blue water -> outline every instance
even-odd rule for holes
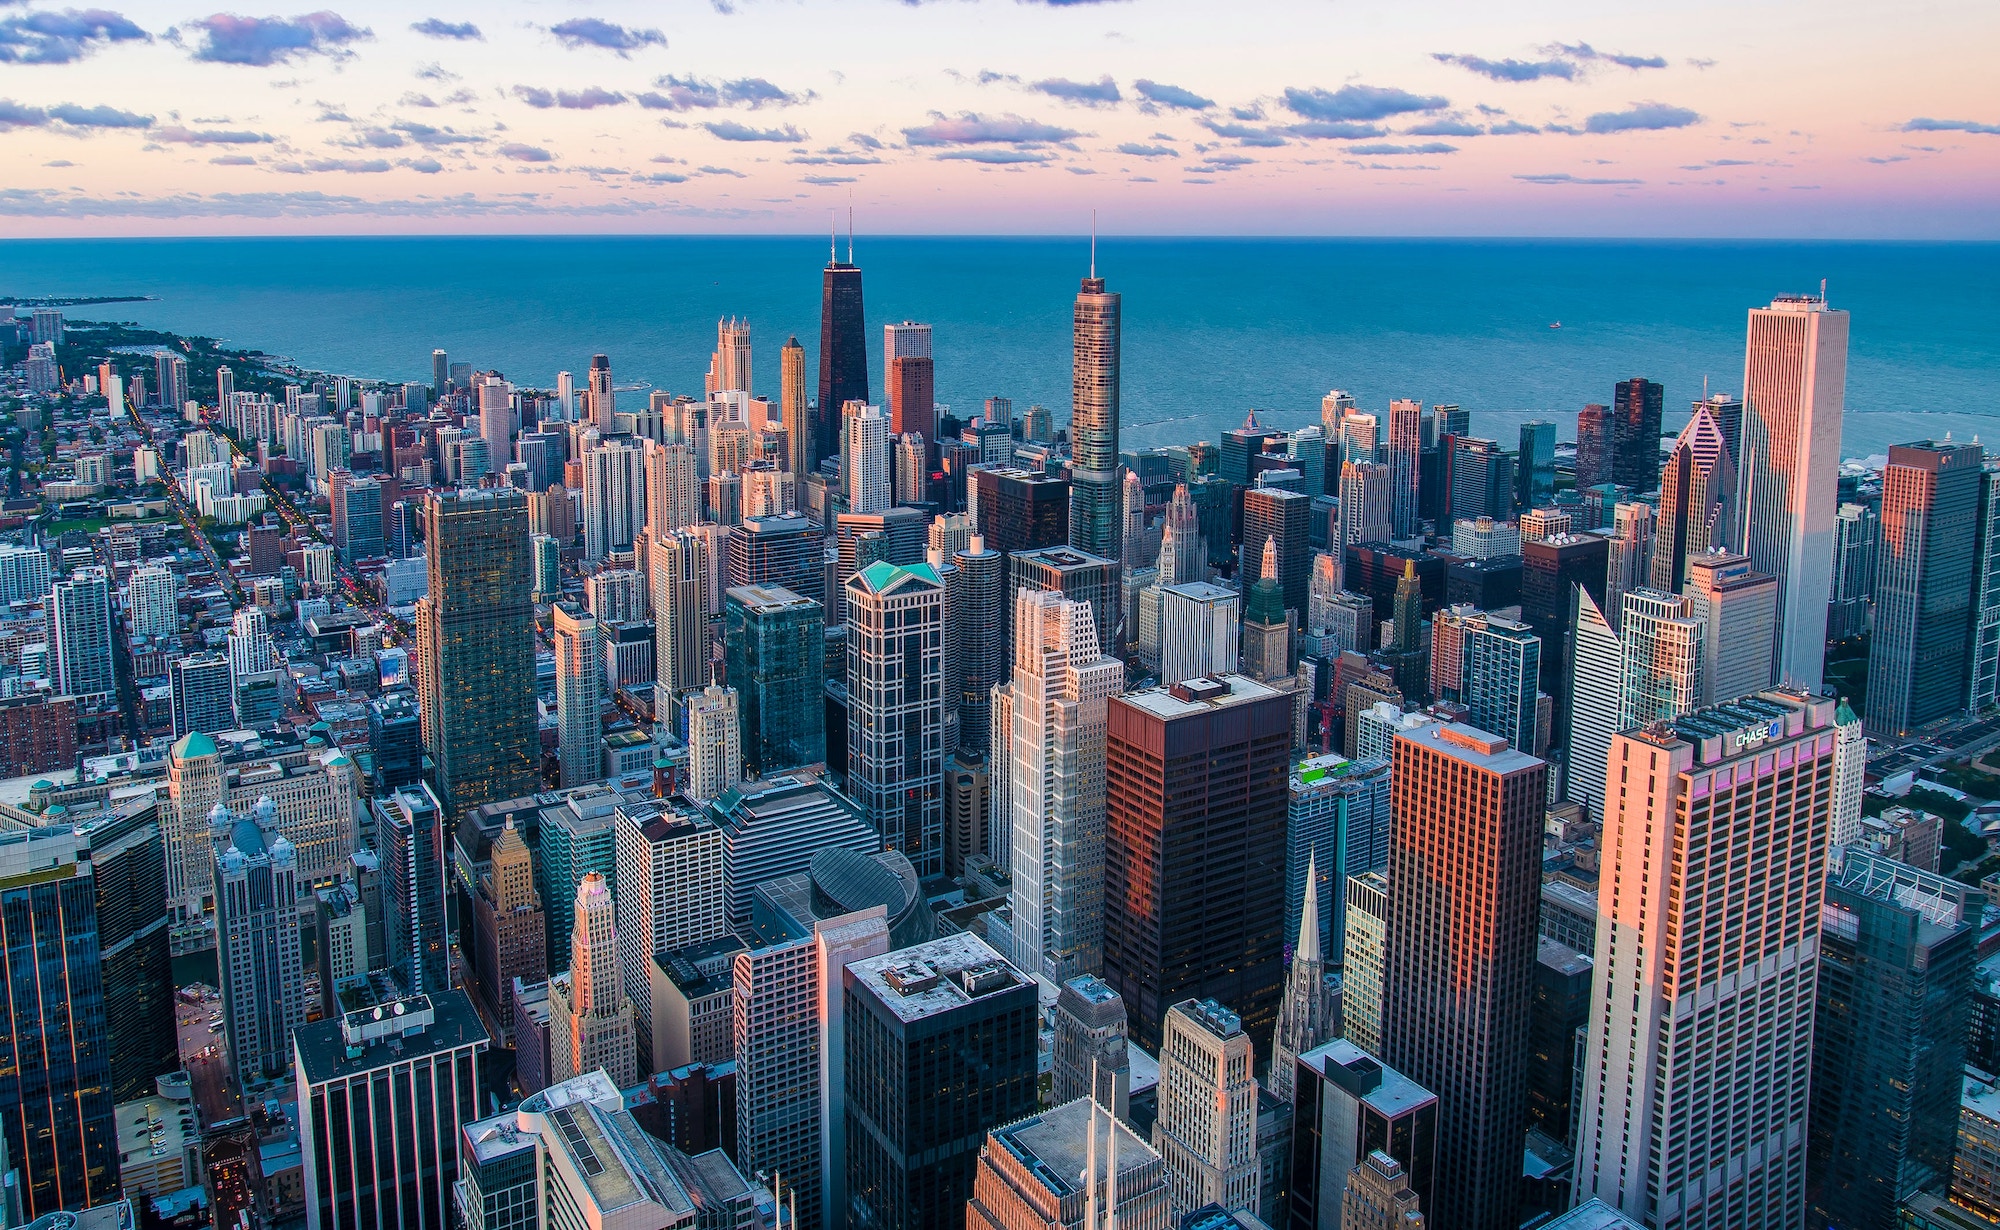
[[[1994,435],[2000,372],[2000,244],[1784,244],[1767,242],[1200,240],[1102,239],[1098,269],[1125,298],[1123,437],[1127,447],[1216,438],[1254,408],[1266,423],[1285,427],[1315,420],[1321,395],[1340,386],[1377,411],[1398,396],[1457,403],[1472,410],[1474,431],[1511,443],[1521,418],[1552,417],[1568,437],[1580,404],[1608,400],[1615,381],[1639,374],[1665,383],[1671,429],[1704,387],[1732,392],[1740,382],[1746,308],[1828,281],[1831,302],[1853,312],[1844,451],[1858,457],[1922,435]],[[501,238],[23,240],[0,243],[0,294],[155,295],[158,301],[77,310],[284,354],[312,368],[370,378],[428,380],[433,346],[523,384],[552,386],[556,370],[583,373],[593,351],[610,354],[617,381],[699,394],[719,315],[745,315],[753,322],[758,391],[776,393],[778,346],[795,333],[817,363],[819,271],[827,250],[816,238]],[[1069,305],[1088,256],[1082,240],[863,238],[855,253],[865,272],[872,373],[879,396],[879,325],[908,318],[934,324],[938,399],[969,415],[987,395],[1069,410]]]

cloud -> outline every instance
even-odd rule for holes
[[[792,157],[786,160],[789,164],[823,166],[857,166],[882,164],[885,160],[871,154],[851,153],[836,147],[829,147],[819,153]]]
[[[456,145],[484,143],[485,138],[474,134],[462,134],[449,127],[438,127],[413,121],[398,121],[390,126],[425,148],[441,148]]]
[[[1263,121],[1266,117],[1265,109],[1259,104],[1253,103],[1246,106],[1236,106],[1230,108],[1230,113],[1233,118],[1240,121]]]
[[[44,126],[48,121],[47,113],[44,109],[23,105],[8,99],[0,99],[0,131]]]
[[[702,174],[719,175],[740,178],[747,178],[745,174],[731,168],[705,165],[698,168]]]
[[[70,168],[78,165],[71,161],[63,159],[49,160],[41,165],[45,167],[50,168]]]
[[[1028,147],[1073,139],[1081,134],[1074,130],[1027,119],[1011,113],[991,118],[965,111],[953,119],[933,111],[931,123],[902,129],[906,142],[913,147],[963,145],[1000,144]]]
[[[1538,133],[1542,130],[1534,125],[1510,119],[1504,122],[1491,125],[1487,130],[1490,135],[1513,135]]]
[[[315,191],[196,194],[145,197],[123,194],[95,198],[74,190],[0,188],[0,216],[89,218],[94,217],[184,218],[205,217],[305,218],[339,216],[454,218],[492,216],[576,217],[675,215],[742,220],[766,212],[742,207],[707,208],[671,201],[622,198],[585,202],[550,200],[537,193],[508,193],[486,198],[472,193],[379,200]]]
[[[1479,126],[1457,119],[1446,118],[1428,121],[1404,130],[1406,135],[1425,136],[1451,136],[1464,137],[1480,135],[1484,132]]]
[[[1054,156],[1047,153],[1022,149],[998,149],[972,148],[949,150],[935,155],[938,160],[960,160],[992,165],[1034,164],[1050,162]]]
[[[1542,174],[1516,174],[1513,178],[1520,181],[1540,185],[1575,185],[1590,186],[1635,185],[1644,182],[1637,179],[1607,178],[1585,178],[1566,173],[1544,173]]]
[[[533,163],[548,163],[554,160],[553,153],[541,147],[518,143],[508,143],[500,146],[496,152],[502,157],[510,160]]]
[[[856,177],[831,175],[816,175],[802,176],[801,183],[817,186],[831,186],[858,182]]]
[[[1909,155],[1892,155],[1887,157],[1877,156],[1870,156],[1862,159],[1866,162],[1877,165],[1887,165],[1911,160]]]
[[[1601,112],[1590,115],[1585,123],[1585,131],[1594,134],[1605,134],[1632,131],[1652,131],[1681,128],[1700,123],[1702,116],[1693,110],[1655,102],[1635,103],[1628,110],[1619,112]]]
[[[148,128],[154,123],[154,117],[116,109],[108,106],[87,107],[74,104],[60,104],[47,109],[50,118],[77,128],[112,129],[131,129]]]
[[[587,87],[580,91],[559,90],[553,93],[534,87],[518,85],[512,89],[513,95],[529,105],[539,109],[558,107],[563,109],[586,110],[622,104],[628,100],[624,94],[594,86]]]
[[[613,51],[622,57],[648,46],[666,47],[668,41],[660,30],[648,28],[631,28],[594,18],[575,18],[550,26],[550,33],[571,50],[592,47]]]
[[[444,68],[440,63],[433,62],[426,65],[420,66],[415,72],[415,76],[422,80],[445,82],[460,80],[459,75]]]
[[[225,154],[213,157],[208,160],[211,165],[226,166],[252,166],[257,164],[257,159],[250,155],[238,154]]]
[[[878,151],[886,148],[880,140],[867,133],[856,132],[849,134],[849,141],[864,149]]]
[[[1122,96],[1114,80],[1107,74],[1096,82],[1079,82],[1061,78],[1052,78],[1033,83],[1029,89],[1068,102],[1091,106],[1110,106],[1122,101]]]
[[[1346,140],[1370,138],[1386,135],[1386,130],[1376,125],[1346,122],[1311,121],[1284,126],[1280,131],[1290,135],[1309,138]]]
[[[1227,153],[1215,153],[1206,157],[1199,163],[1190,167],[1189,171],[1195,173],[1208,173],[1233,170],[1245,166],[1254,165],[1257,160],[1246,156]]]
[[[2000,124],[1966,120],[1919,117],[1906,122],[1900,129],[1905,132],[1931,132],[1954,131],[1983,135],[2000,135]]]
[[[382,173],[391,170],[391,165],[387,160],[379,159],[360,160],[356,159],[323,159],[308,160],[304,165],[308,171],[319,172]]]
[[[1003,82],[1019,84],[1021,78],[1015,74],[1006,74],[991,70],[980,70],[975,79],[976,83],[982,86],[990,84]]]
[[[405,143],[404,135],[394,130],[376,127],[357,129],[347,138],[336,143],[355,148],[393,149],[402,147]]]
[[[412,31],[431,38],[462,41],[483,40],[483,34],[478,26],[471,22],[452,23],[434,17],[413,23],[409,27]]]
[[[709,81],[694,77],[680,77],[668,75],[654,81],[660,92],[648,92],[637,95],[637,102],[650,109],[677,111],[739,106],[754,110],[766,106],[782,107],[800,104],[817,96],[811,90],[796,94],[761,78]]]
[[[148,33],[119,13],[100,9],[29,12],[0,20],[0,63],[37,64],[67,64],[83,58],[106,45],[119,42],[150,41]]]
[[[735,142],[754,142],[799,143],[808,138],[795,127],[788,124],[780,128],[764,129],[755,128],[732,121],[706,122],[700,125],[718,139]]]
[[[1510,58],[1497,61],[1474,55],[1433,53],[1433,59],[1439,62],[1458,66],[1496,81],[1507,82],[1528,82],[1550,77],[1572,80],[1578,72],[1575,64],[1566,60],[1523,61]]]
[[[632,176],[634,182],[654,184],[677,184],[687,182],[690,177],[682,173],[667,171],[638,173]]]
[[[1563,55],[1578,61],[1608,63],[1634,70],[1645,69],[1665,69],[1668,62],[1661,56],[1641,56],[1626,54],[1600,52],[1586,43],[1569,45],[1559,43],[1543,49],[1545,53]]]
[[[402,160],[399,164],[423,174],[437,174],[443,169],[442,163],[432,157],[427,156],[419,158]]]
[[[1431,142],[1414,145],[1379,143],[1349,146],[1347,152],[1359,156],[1420,155],[1431,155],[1457,152],[1457,147],[1441,142]]]
[[[151,139],[158,142],[203,146],[208,145],[238,145],[271,143],[275,140],[271,135],[247,130],[224,130],[210,129],[192,130],[182,126],[167,126],[153,129],[150,134]]]
[[[1185,110],[1206,110],[1215,106],[1215,101],[1178,86],[1156,82],[1141,78],[1132,83],[1134,90],[1142,98],[1151,103],[1170,108]]]
[[[1414,94],[1398,88],[1360,85],[1346,85],[1337,90],[1287,88],[1283,95],[1285,106],[1308,120],[1353,121],[1374,121],[1412,112],[1439,110],[1447,106],[1448,100],[1440,96]]]
[[[555,99],[552,92],[535,87],[516,85],[511,91],[512,95],[532,107],[540,109],[547,109],[555,106]]]
[[[1257,147],[1278,147],[1288,143],[1280,131],[1266,128],[1257,128],[1241,123],[1222,123],[1202,116],[1199,123],[1217,136],[1235,140],[1246,146]]]
[[[1161,157],[1180,157],[1179,152],[1170,147],[1162,145],[1151,145],[1136,143],[1122,143],[1116,147],[1116,152],[1129,156],[1150,158]]]
[[[427,94],[416,92],[407,92],[398,99],[398,105],[412,107],[431,109],[437,108],[439,104]]]
[[[203,41],[194,51],[194,59],[211,62],[266,67],[317,54],[339,58],[350,54],[349,44],[373,38],[371,30],[356,26],[331,11],[323,10],[291,18],[268,17],[260,18],[220,13],[188,23],[205,34]]]

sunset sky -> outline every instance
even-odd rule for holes
[[[1943,0],[1919,9],[1854,3],[1594,2],[1354,4],[1339,0],[1253,0],[1228,6],[1161,0],[1045,4],[998,0],[685,0],[669,5],[572,0],[407,6],[339,1],[332,11],[220,13],[161,0],[75,10],[52,0],[0,0],[0,236],[271,233],[816,231],[850,203],[870,233],[1075,233],[1095,208],[1107,233],[2000,238],[2000,94],[1991,81],[2000,10],[1991,0]]]

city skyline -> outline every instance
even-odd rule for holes
[[[0,61],[12,66],[0,103],[0,142],[18,171],[0,206],[0,234],[818,231],[852,201],[876,233],[1049,233],[1071,231],[1092,206],[1120,233],[1674,235],[1995,237],[2000,225],[1984,205],[2000,186],[2000,124],[1973,49],[2000,33],[1991,9],[1961,0],[1904,17],[1890,38],[1861,40],[1856,22],[1798,22],[1790,5],[1688,15],[1569,6],[1527,20],[1475,10],[1382,14],[1363,24],[1334,9],[1283,1],[1238,27],[1174,3],[926,4],[776,12],[759,0],[659,13],[623,0],[586,11],[393,10],[372,1],[297,16],[205,16],[147,0],[113,10],[18,9],[0,21]],[[1830,90],[1824,83],[1866,74],[1869,91]]]

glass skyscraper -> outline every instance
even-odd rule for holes
[[[725,668],[729,685],[738,691],[744,770],[759,775],[826,761],[823,694],[825,670],[825,618],[822,604],[784,588],[747,585],[726,590],[724,605]]]
[[[1083,280],[1073,310],[1073,390],[1070,543],[1078,549],[1114,560],[1121,557],[1120,485],[1118,476],[1121,326],[1121,296],[1106,290],[1105,280],[1095,276],[1094,259],[1091,275]]]

